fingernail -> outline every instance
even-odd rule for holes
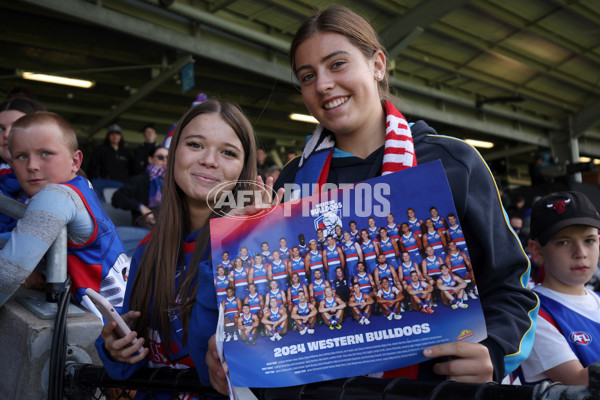
[[[429,348],[425,348],[423,352],[425,356],[430,356],[432,354],[432,350]]]

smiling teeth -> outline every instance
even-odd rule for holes
[[[344,98],[339,98],[335,100],[324,105],[325,109],[331,109],[340,105],[344,103],[348,100],[348,97],[342,97]]]

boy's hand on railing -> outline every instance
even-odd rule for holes
[[[109,321],[102,327],[101,336],[104,341],[104,347],[115,361],[124,362],[134,364],[142,360],[148,355],[149,348],[141,348],[145,342],[145,338],[139,338],[134,344],[133,341],[137,336],[137,332],[133,331],[129,333],[124,337],[120,338],[115,329],[117,325],[115,321]],[[130,321],[139,317],[140,311],[130,311],[120,317],[129,325]]]

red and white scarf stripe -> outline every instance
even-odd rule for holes
[[[386,128],[385,145],[382,170],[382,175],[384,175],[412,167],[417,165],[413,141],[410,126],[402,115],[390,101],[386,100],[383,102],[386,114]],[[335,140],[333,134],[319,125],[307,143],[305,147],[298,167],[302,167],[306,160],[314,153],[326,150],[333,150],[335,144]]]

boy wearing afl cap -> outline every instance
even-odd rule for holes
[[[533,348],[529,357],[521,366],[526,383],[535,383],[545,378],[571,385],[589,385],[588,365],[600,360],[600,296],[585,287],[597,268],[599,253],[599,242],[600,216],[594,206],[586,196],[581,193],[572,191],[549,194],[533,204],[531,219],[531,238],[529,242],[530,253],[533,259],[545,268],[545,277],[542,283],[534,288],[540,299],[540,308]]]

